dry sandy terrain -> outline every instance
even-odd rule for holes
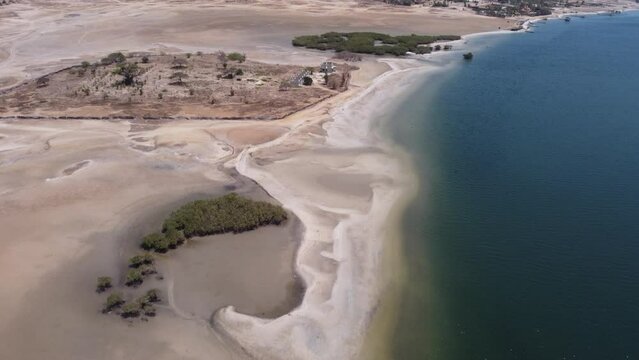
[[[318,65],[314,70],[316,79],[311,86],[295,86],[290,82],[305,69],[300,66],[268,64],[251,61],[229,61],[223,53],[215,54],[131,55],[120,64],[92,64],[78,65],[21,84],[0,93],[0,112],[5,119],[13,115],[35,118],[72,118],[107,119],[117,117],[121,119],[134,117],[157,120],[179,118],[214,119],[274,119],[281,118],[318,102],[336,93],[323,84]],[[123,76],[115,73],[122,67],[133,68],[134,78],[128,86],[123,83]]]
[[[353,75],[351,89],[310,108],[278,121],[183,121],[148,123],[132,121],[0,121],[0,226],[4,230],[0,245],[0,271],[5,274],[0,291],[0,359],[106,359],[344,359],[357,357],[382,292],[381,266],[385,261],[385,249],[397,240],[387,219],[412,183],[398,152],[379,138],[370,125],[373,120],[383,120],[392,108],[392,96],[411,87],[415,68],[423,63],[413,60],[378,61],[367,59]],[[84,60],[94,61],[113,51],[195,51],[241,50],[251,58],[273,63],[307,65],[321,62],[328,54],[289,47],[291,35],[336,30],[372,30],[396,33],[464,33],[495,30],[507,22],[448,10],[441,12],[423,8],[353,7],[354,2],[305,1],[289,7],[275,1],[252,4],[227,4],[221,1],[44,1],[40,4],[25,2],[0,8],[0,86],[8,86]],[[299,218],[283,228],[266,228],[250,234],[202,239],[177,251],[158,265],[165,277],[164,300],[157,317],[148,322],[131,322],[98,313],[104,298],[93,291],[97,275],[110,275],[121,282],[121,266],[143,234],[155,230],[170,210],[188,200],[233,190],[264,198],[264,190]],[[300,304],[289,295],[300,292],[296,279],[308,287]]]

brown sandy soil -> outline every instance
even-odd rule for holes
[[[292,259],[298,239],[294,220],[286,227],[275,227],[259,230],[257,238],[247,234],[234,239],[223,237],[197,240],[170,262],[177,270],[166,269],[165,276],[171,277],[178,305],[198,316],[185,316],[168,305],[169,283],[165,281],[155,284],[166,298],[156,318],[147,323],[138,321],[131,324],[114,316],[107,316],[98,312],[106,296],[94,293],[96,276],[109,275],[119,282],[126,259],[137,250],[139,239],[145,234],[158,229],[162,220],[174,208],[188,200],[227,192],[230,186],[251,196],[264,197],[252,182],[232,178],[211,166],[233,154],[234,147],[216,139],[235,129],[230,125],[210,122],[159,124],[77,121],[0,122],[0,223],[5,235],[0,243],[0,269],[5,275],[0,294],[0,336],[4,339],[0,354],[2,359],[120,359],[233,358],[233,351],[227,348],[210,329],[208,319],[217,307],[237,302],[249,313],[272,315],[279,314],[293,306],[291,292],[293,278]],[[208,260],[213,261],[216,277],[206,277]],[[257,271],[264,276],[251,283],[252,271]],[[182,264],[181,256],[200,263]],[[187,274],[188,270],[201,271],[200,277]],[[137,150],[138,144],[147,144],[145,151]],[[254,140],[258,137],[238,128]],[[204,292],[212,297],[199,298]]]
[[[80,65],[41,77],[6,91],[0,95],[0,114],[5,117],[14,115],[55,117],[68,116],[95,118],[133,116],[148,119],[173,118],[177,117],[274,119],[282,117],[318,102],[336,93],[316,80],[312,86],[301,86],[290,83],[305,69],[300,66],[264,64],[252,61],[236,61],[226,60],[225,55],[221,54],[204,54],[154,55],[142,56],[131,56],[122,64],[103,65],[99,63]],[[119,66],[136,66],[136,76],[128,86],[123,84],[123,77],[115,73]],[[342,66],[339,71],[348,72],[348,67]],[[319,63],[314,70],[319,73]]]

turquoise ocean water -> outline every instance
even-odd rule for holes
[[[472,62],[464,62],[459,53],[449,55],[455,64],[450,69],[428,77],[422,86],[408,98],[388,124],[394,140],[411,154],[422,183],[420,193],[407,210],[403,220],[405,254],[409,272],[393,342],[394,359],[472,359],[639,359],[639,13],[629,13],[616,16],[573,17],[572,22],[550,21],[535,26],[534,33],[472,37],[468,45],[476,56]]]

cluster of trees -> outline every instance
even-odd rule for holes
[[[182,231],[185,237],[202,236],[231,232],[237,233],[255,229],[260,226],[272,224],[279,225],[287,219],[287,212],[280,206],[261,201],[254,201],[234,193],[227,195],[213,199],[195,201],[183,206],[171,214],[169,218],[164,222],[163,231],[168,232],[172,230]]]
[[[160,253],[164,253],[171,249],[174,249],[183,244],[186,239],[182,231],[175,228],[170,228],[160,233],[155,233],[145,236],[141,244],[141,247],[146,250],[153,250]]]
[[[125,302],[122,292],[116,292],[109,295],[103,307],[102,312],[104,313],[108,313],[115,310],[120,309],[119,314],[124,318],[136,317],[142,314],[146,316],[155,316],[156,312],[155,308],[153,305],[161,301],[158,289],[151,289],[142,296],[128,303]]]
[[[129,266],[130,268],[127,273],[125,279],[125,284],[128,286],[137,286],[143,283],[144,279],[147,275],[155,274],[157,272],[154,266],[154,259],[152,255],[148,253],[144,253],[146,254],[136,255],[129,259]]]
[[[116,53],[112,53],[105,57],[101,59],[100,63],[103,65],[107,65],[124,63],[126,60],[126,56],[120,52],[114,52]]]
[[[164,221],[162,232],[147,235],[140,244],[143,249],[163,253],[175,248],[184,243],[186,239],[195,236],[202,236],[230,232],[236,233],[251,230],[261,226],[272,224],[279,225],[287,219],[287,212],[280,206],[261,201],[254,201],[234,193],[222,197],[206,200],[200,200],[189,203],[176,210]],[[155,315],[155,310],[152,305],[160,300],[158,291],[154,289],[149,291],[143,296],[129,303],[125,302],[121,292],[116,292],[109,295],[103,307],[103,312],[107,313],[119,308],[119,313],[123,318],[136,317],[142,314],[149,316]],[[145,276],[156,273],[154,265],[155,259],[151,253],[146,252],[131,257],[128,261],[128,270],[125,276],[124,282],[126,286],[136,287],[143,283]],[[112,287],[112,279],[108,277],[98,277],[95,291],[104,292]]]
[[[162,232],[148,235],[143,239],[141,247],[146,250],[153,250],[157,252],[166,252],[182,244],[184,240],[196,236],[203,236],[231,232],[237,233],[254,229],[260,226],[272,224],[279,225],[287,219],[287,212],[280,206],[261,201],[254,201],[233,193],[227,195],[213,199],[195,201],[187,204],[172,213],[164,222]]]
[[[122,306],[120,314],[123,318],[128,318],[140,316],[142,313],[146,316],[155,316],[156,312],[155,307],[152,305],[160,301],[159,292],[155,289],[151,289],[146,294],[135,300]]]
[[[354,53],[359,53],[381,55],[385,55],[390,54],[398,56],[404,55],[408,52],[423,54],[432,51],[432,48],[428,46],[423,46],[438,41],[460,40],[460,37],[456,35],[441,35],[437,36],[419,35],[393,36],[385,34],[370,32],[356,32],[346,33],[330,32],[320,35],[311,35],[295,37],[291,43],[295,46],[323,50],[334,50],[338,52],[348,51]]]

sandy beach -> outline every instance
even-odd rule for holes
[[[278,121],[126,121],[4,120],[0,122],[0,225],[5,230],[0,245],[0,269],[6,276],[0,291],[0,334],[6,346],[0,346],[0,358],[13,359],[328,359],[385,358],[383,339],[388,328],[377,316],[390,310],[380,300],[393,286],[383,270],[398,266],[400,247],[397,225],[403,204],[417,186],[407,156],[379,134],[379,124],[390,119],[393,110],[424,74],[441,66],[426,60],[365,57],[354,73],[349,90]],[[213,52],[221,49],[244,51],[250,59],[271,63],[317,65],[330,54],[290,47],[291,36],[335,30],[349,31],[372,30],[391,33],[464,34],[493,31],[512,26],[517,21],[482,17],[457,9],[406,8],[343,2],[302,1],[290,6],[274,0],[244,3],[204,2],[34,1],[0,7],[0,89],[85,60],[93,61],[112,51]],[[165,280],[158,284],[164,298],[157,317],[148,322],[128,321],[99,313],[103,300],[94,290],[96,277],[107,274],[122,281],[122,264],[135,251],[140,237],[157,229],[169,212],[187,201],[232,192],[280,203],[294,216],[284,227],[267,227],[246,234],[214,236],[196,240],[158,262]],[[464,49],[462,40],[453,51]]]

